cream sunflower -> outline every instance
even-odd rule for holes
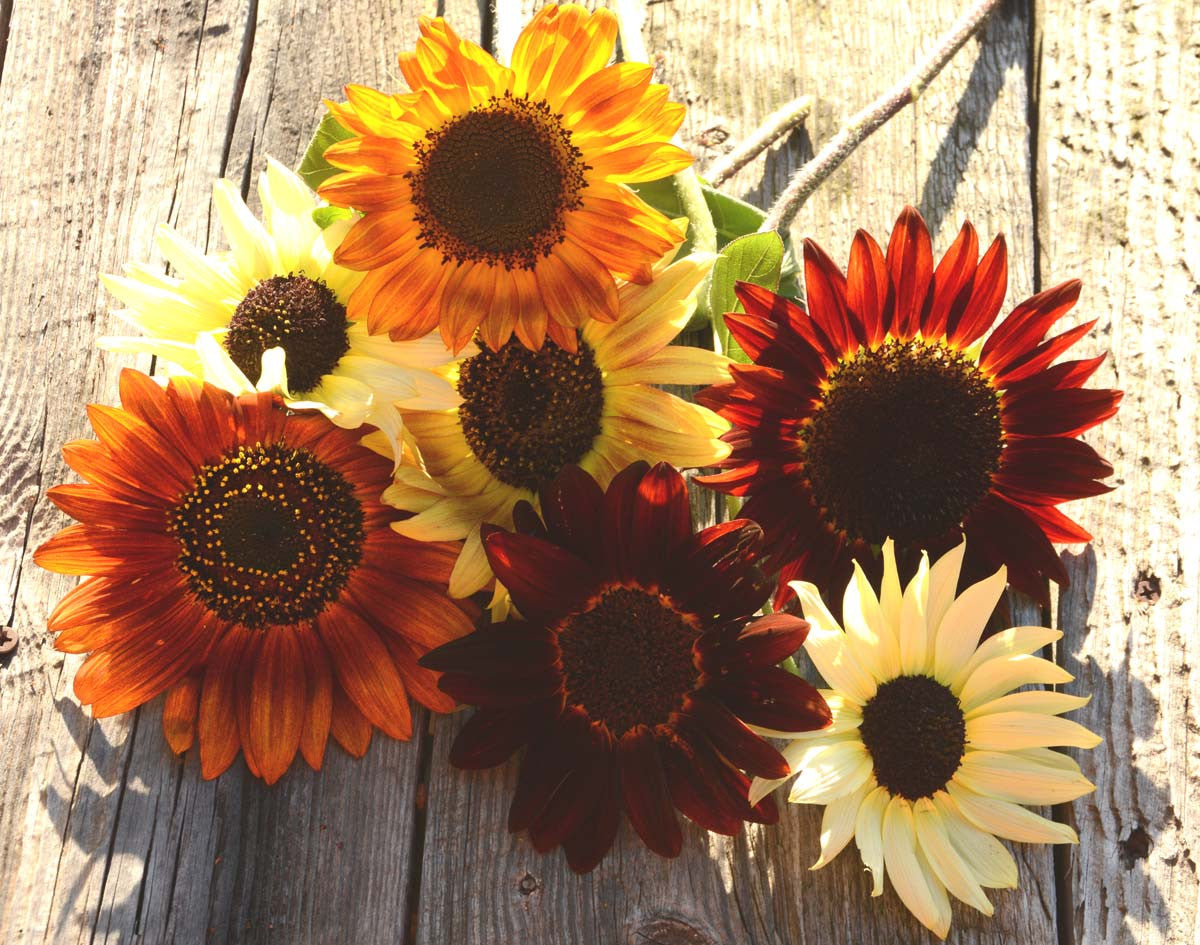
[[[1014,888],[1018,882],[1016,862],[996,837],[1022,842],[1075,843],[1076,832],[1020,806],[1065,803],[1094,790],[1074,761],[1051,746],[1093,748],[1100,737],[1059,715],[1085,705],[1088,699],[1042,688],[1012,692],[1020,686],[1066,683],[1074,678],[1059,666],[1032,654],[1061,637],[1061,632],[1038,626],[1009,628],[979,643],[982,632],[1006,585],[1005,568],[955,596],[965,547],[962,543],[931,566],[925,555],[913,580],[901,591],[892,541],[885,542],[882,592],[878,597],[857,562],[843,600],[844,629],[835,621],[812,583],[793,583],[811,627],[804,649],[831,688],[822,692],[833,713],[829,729],[797,735],[783,753],[793,771],[800,771],[790,789],[790,802],[825,804],[817,869],[831,861],[853,838],[873,879],[872,896],[882,894],[885,873],[907,908],[928,928],[944,939],[952,921],[948,893],[989,916],[994,912],[983,888]],[[754,780],[749,796],[753,804],[786,780]]]
[[[129,308],[120,314],[145,336],[101,338],[100,346],[120,351],[149,353],[167,361],[175,372],[193,375],[233,393],[278,391],[290,407],[318,409],[343,429],[371,423],[397,439],[402,424],[397,406],[439,410],[457,403],[452,387],[433,370],[452,358],[437,334],[399,343],[368,336],[365,325],[347,320],[345,303],[363,275],[334,264],[333,254],[352,223],[344,219],[323,230],[312,219],[321,202],[298,176],[271,158],[258,184],[264,219],[256,220],[233,183],[221,179],[214,184],[214,204],[231,249],[207,255],[164,224],[157,232],[157,244],[176,275],[165,275],[144,264],[126,265],[124,276],[104,276],[104,285]]]
[[[416,515],[393,526],[403,535],[421,540],[466,539],[450,581],[451,596],[464,597],[489,585],[493,576],[481,543],[480,526],[485,523],[512,529],[514,505],[523,498],[538,508],[538,494],[566,465],[578,464],[604,488],[621,469],[638,460],[690,467],[708,466],[728,455],[729,446],[719,439],[729,425],[712,412],[652,386],[658,384],[697,385],[728,377],[728,360],[707,350],[669,345],[686,324],[695,305],[694,293],[712,266],[712,257],[691,256],[673,263],[661,262],[650,284],[621,283],[616,322],[586,321],[572,353],[549,340],[536,351],[511,338],[495,350],[480,340],[478,352],[449,365],[445,373],[461,399],[460,406],[444,411],[405,412],[406,435],[413,440],[424,466],[401,465],[384,501]]]

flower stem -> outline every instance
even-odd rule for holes
[[[813,98],[809,95],[804,95],[789,102],[769,115],[741,144],[712,164],[706,173],[712,187],[719,187],[766,149],[802,122],[812,110]]]
[[[939,40],[932,52],[895,86],[852,117],[815,157],[798,170],[787,187],[772,205],[759,231],[777,230],[785,232],[798,211],[819,185],[869,136],[908,105],[916,101],[925,89],[969,38],[978,32],[988,17],[1000,4],[1001,0],[977,0]]]
[[[693,250],[700,252],[716,253],[718,246],[717,234],[714,223],[694,168],[689,168],[674,175],[673,182],[677,196],[691,226]],[[622,55],[625,61],[649,62],[642,34],[642,26],[645,16],[645,0],[616,0],[614,5],[618,21]]]

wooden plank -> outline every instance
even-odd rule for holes
[[[1070,907],[1064,915],[1064,942],[1192,943],[1197,933],[1197,860],[1200,856],[1200,784],[1197,748],[1197,576],[1200,572],[1197,359],[1196,317],[1200,197],[1194,185],[1200,173],[1200,6],[1193,2],[1133,6],[1112,0],[1084,4],[1051,0],[1038,4],[1041,69],[1038,87],[1038,226],[1042,280],[1047,286],[1074,276],[1084,280],[1079,318],[1098,318],[1095,347],[1111,352],[1095,383],[1126,390],[1118,417],[1084,437],[1116,466],[1116,492],[1080,507],[1081,521],[1097,536],[1092,546],[1065,556],[1074,584],[1059,599],[1063,662],[1093,699],[1079,719],[1105,736],[1105,744],[1079,758],[1098,791],[1070,807],[1083,844],[1064,863]]]
[[[240,2],[193,4],[167,15],[153,3],[127,4],[84,25],[34,3],[16,9],[2,88],[30,98],[28,108],[16,97],[9,121],[38,111],[37,93],[77,109],[77,117],[60,116],[29,153],[23,193],[7,194],[4,234],[5,280],[3,311],[29,315],[5,319],[5,349],[21,355],[8,369],[6,451],[25,480],[12,482],[3,514],[21,518],[5,529],[5,575],[15,593],[22,648],[0,675],[6,723],[0,813],[0,938],[7,941],[306,942],[401,940],[406,931],[421,740],[402,744],[378,737],[364,762],[355,763],[334,746],[320,775],[300,764],[273,790],[248,776],[240,762],[216,782],[201,782],[195,758],[176,762],[161,740],[159,702],[123,718],[94,724],[69,692],[76,658],[65,664],[44,635],[46,612],[71,582],[36,570],[23,555],[62,524],[62,517],[36,500],[42,487],[65,477],[56,450],[64,439],[87,434],[82,403],[115,398],[115,373],[128,359],[93,357],[92,337],[113,328],[95,276],[128,260],[152,258],[153,222],[170,218],[191,239],[210,233],[209,188],[221,171],[249,186],[268,153],[295,164],[317,122],[321,96],[335,95],[347,80],[395,85],[394,53],[416,38],[416,10],[378,1],[331,5],[265,1],[246,9]],[[79,104],[61,84],[40,90],[46,36],[79,36],[49,75],[77,77]],[[22,235],[14,212],[28,203],[53,223]],[[77,156],[70,154],[76,133],[105,115]],[[49,398],[45,376],[68,379]],[[70,185],[63,181],[63,152],[69,154]],[[54,255],[74,239],[74,254]],[[32,508],[33,528],[22,550]]]
[[[570,874],[560,854],[538,857],[524,836],[510,837],[504,826],[517,766],[484,773],[453,772],[444,761],[461,719],[437,719],[419,917],[420,941],[557,943],[562,941],[716,943],[933,941],[888,893],[882,904],[869,898],[869,881],[850,852],[820,873],[808,872],[818,847],[820,808],[789,806],[778,828],[753,828],[731,841],[686,826],[684,855],[670,865],[642,848],[626,824],[610,857],[588,878]],[[723,135],[729,145],[780,104],[804,92],[818,97],[810,125],[738,174],[729,189],[759,203],[770,200],[811,148],[808,136],[823,142],[840,122],[909,66],[959,12],[957,3],[920,4],[917,11],[860,1],[838,4],[675,0],[648,6],[647,49],[674,98],[691,106],[682,136],[705,165]],[[865,225],[883,239],[904,203],[918,204],[929,217],[939,252],[950,243],[962,218],[970,215],[986,237],[1004,229],[1013,259],[1012,299],[1031,294],[1034,256],[1026,93],[1030,27],[1024,8],[1013,6],[985,34],[983,45],[971,42],[917,106],[877,134],[820,190],[796,222],[796,235],[813,235],[837,258],[845,258],[854,228]],[[1055,943],[1054,871],[1048,850],[1016,850],[1025,886],[1019,892],[996,894],[997,916],[992,921],[964,908],[955,911],[955,941]],[[514,36],[520,25],[500,22],[500,34]],[[526,17],[535,4],[521,4]]]

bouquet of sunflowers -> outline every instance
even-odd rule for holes
[[[104,281],[137,333],[100,342],[113,350],[154,354],[163,374],[122,373],[119,406],[88,406],[97,439],[66,443],[63,456],[84,482],[50,488],[49,497],[75,520],[35,553],[42,568],[88,577],[56,607],[48,622],[60,651],[86,654],[74,690],[98,717],[126,712],[164,693],[163,733],[174,752],[197,751],[204,778],[216,778],[238,759],[270,785],[297,760],[320,769],[331,739],[361,757],[376,729],[397,740],[411,737],[410,697],[437,714],[470,707],[449,759],[463,770],[520,762],[508,823],[542,852],[561,846],[572,869],[587,873],[606,856],[624,816],[651,851],[674,858],[683,843],[677,812],[716,834],[777,820],[776,787],[792,802],[824,805],[818,867],[855,841],[879,895],[886,876],[917,919],[944,937],[952,896],[990,915],[985,889],[1016,885],[1016,864],[999,840],[1071,843],[1074,832],[1023,807],[1071,801],[1092,787],[1058,746],[1094,747],[1099,737],[1062,716],[1086,699],[1043,688],[1072,678],[1038,654],[1059,632],[1007,625],[1006,586],[1040,599],[1067,576],[1052,544],[1091,538],[1056,506],[1105,491],[1111,467],[1077,436],[1116,412],[1120,392],[1085,387],[1102,358],[1062,359],[1093,323],[1055,329],[1077,300],[1079,283],[1067,282],[1001,312],[1007,285],[1006,243],[998,236],[983,253],[970,223],[937,263],[919,213],[903,209],[885,247],[860,230],[844,270],[811,240],[795,255],[765,213],[699,182],[673,136],[685,115],[645,62],[613,60],[618,17],[569,5],[542,8],[502,65],[439,18],[423,20],[417,48],[399,56],[407,93],[347,85],[296,172],[270,159],[259,180],[260,220],[227,180],[213,190],[228,249],[208,254],[161,226],[157,242],[172,274],[138,262]],[[697,528],[683,470],[705,470],[689,486],[728,495],[729,521]],[[713,342],[707,347],[672,344],[687,330]]]

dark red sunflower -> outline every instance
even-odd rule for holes
[[[249,771],[271,784],[287,770],[298,751],[313,768],[320,768],[329,734],[355,756],[365,754],[373,727],[402,740],[412,734],[407,692],[432,709],[449,712],[455,703],[435,687],[436,674],[417,665],[420,655],[470,630],[470,616],[444,594],[458,551],[457,543],[416,542],[396,534],[389,525],[403,515],[379,502],[393,465],[317,413],[291,413],[271,394],[235,396],[190,378],[174,378],[164,389],[143,374],[128,369],[121,374],[121,409],[94,405],[88,411],[99,440],[67,443],[63,457],[87,482],[52,487],[47,497],[79,522],[56,534],[33,554],[38,565],[58,573],[93,576],[63,598],[48,620],[58,650],[89,655],[75,677],[75,694],[100,717],[123,713],[167,692],[162,726],[171,748],[181,753],[198,740],[203,777],[217,777],[243,751]]]
[[[484,539],[489,561],[522,615],[476,632],[427,654],[421,665],[445,672],[438,685],[449,695],[480,708],[455,739],[449,760],[462,769],[494,767],[527,745],[508,821],[511,830],[527,830],[539,853],[562,844],[571,867],[582,874],[597,866],[613,842],[623,809],[646,846],[663,856],[675,857],[683,844],[676,808],[705,829],[733,835],[745,821],[773,824],[779,815],[769,798],[751,807],[746,774],[777,778],[789,768],[783,756],[747,726],[776,731],[810,731],[828,725],[830,710],[813,686],[774,665],[801,646],[809,624],[788,614],[752,618],[769,595],[770,583],[756,565],[762,531],[751,521],[734,521],[693,533],[685,481],[670,465],[637,463],[616,476],[606,492],[579,467],[570,466],[540,494],[545,524],[525,502],[515,517],[524,534],[491,529]]]
[[[889,536],[903,549],[942,553],[966,535],[969,557],[964,573],[982,575],[1006,564],[1012,585],[1046,603],[1046,577],[1066,586],[1068,576],[1051,542],[1088,542],[1090,534],[1055,507],[1062,502],[1107,492],[1111,466],[1076,436],[1115,414],[1122,392],[1083,388],[1104,357],[1054,362],[1095,324],[1093,320],[1045,337],[1077,301],[1081,283],[1071,280],[1023,301],[989,333],[1007,293],[1007,256],[1002,236],[979,259],[976,232],[967,223],[935,270],[927,227],[915,209],[906,208],[894,227],[886,255],[869,235],[859,230],[852,245],[847,276],[811,239],[804,242],[807,309],[763,289],[742,283],[737,291],[746,313],[726,315],[727,326],[755,364],[733,367],[733,381],[707,389],[697,398],[735,425],[725,439],[734,447],[723,472],[699,480],[717,490],[748,498],[742,513],[764,526],[767,554],[780,572],[776,605],[791,595],[787,582],[803,578],[825,588],[845,583],[854,557],[865,558]]]

